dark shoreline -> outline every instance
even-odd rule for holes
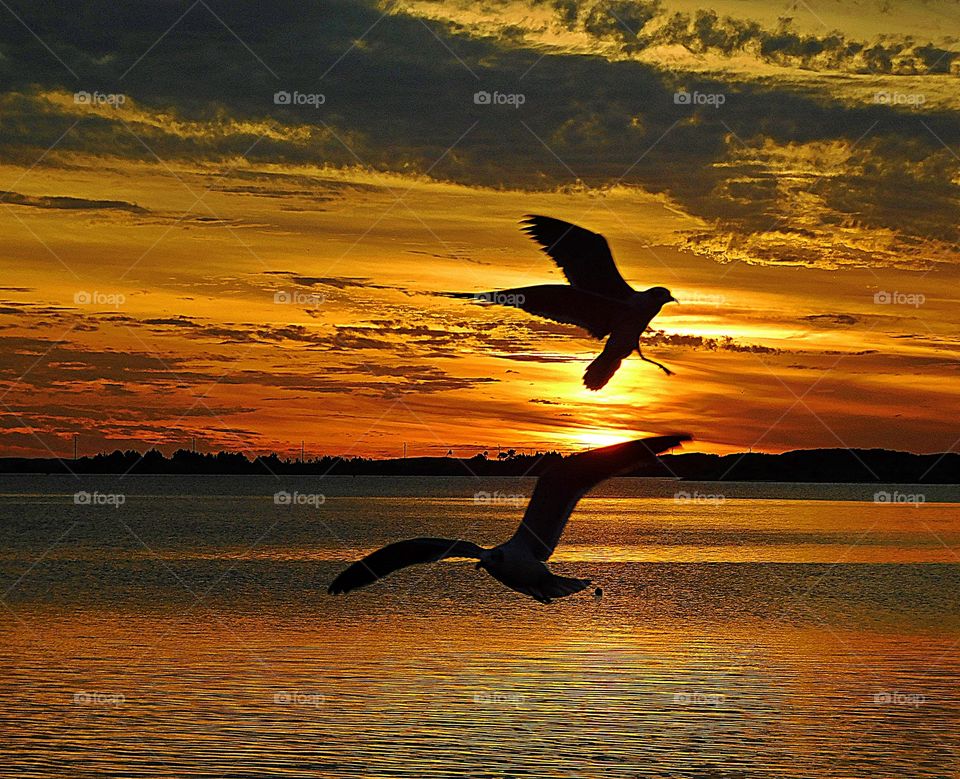
[[[448,457],[416,457],[389,459],[322,457],[302,462],[272,455],[250,459],[240,453],[199,454],[182,449],[169,458],[154,449],[143,454],[132,450],[71,460],[52,458],[0,458],[0,474],[73,474],[284,475],[445,476],[536,476],[563,457],[556,453],[506,456],[498,459],[477,456],[467,459]],[[918,454],[877,449],[811,449],[776,454],[746,453],[724,455],[689,453],[661,456],[659,465],[625,476],[674,477],[690,481],[842,483],[960,484],[960,453]]]

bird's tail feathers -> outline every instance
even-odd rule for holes
[[[550,580],[549,584],[543,588],[548,597],[553,598],[563,597],[577,593],[590,586],[591,580],[585,579],[553,575]]]
[[[598,391],[606,385],[621,365],[622,360],[611,356],[603,351],[597,358],[592,361],[585,371],[583,378],[583,382],[586,387],[593,391]]]

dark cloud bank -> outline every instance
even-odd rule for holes
[[[954,111],[852,101],[809,87],[800,79],[749,79],[686,73],[635,61],[549,52],[525,46],[519,36],[476,37],[459,28],[360,3],[242,2],[198,4],[172,26],[191,5],[179,2],[144,3],[123,0],[70,6],[14,2],[11,7],[51,50],[11,17],[0,31],[0,118],[5,156],[28,164],[66,132],[57,149],[151,160],[154,152],[164,158],[230,159],[244,154],[253,161],[325,163],[412,172],[473,184],[543,189],[571,186],[635,185],[668,196],[735,244],[775,229],[786,237],[832,240],[829,254],[805,248],[750,249],[760,261],[838,264],[880,262],[922,265],[951,258],[960,240],[955,214],[958,203],[960,124]],[[553,2],[557,21],[631,52],[666,43],[698,52],[753,53],[762,60],[790,66],[884,75],[908,73],[939,79],[956,68],[957,55],[939,46],[911,41],[860,42],[839,35],[800,35],[785,20],[775,30],[709,13],[668,15],[658,4],[608,0],[598,3]],[[41,95],[52,90],[124,95],[148,120],[104,104],[79,114]],[[838,230],[891,232],[883,250],[868,253],[835,237]],[[479,90],[525,96],[521,107],[474,103]],[[322,105],[275,103],[278,91],[324,96]],[[677,103],[676,92],[724,95],[723,105]],[[784,177],[795,156],[802,156],[810,170]],[[842,149],[839,163],[827,152]],[[830,165],[833,177],[819,176]]]

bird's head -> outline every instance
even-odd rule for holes
[[[651,296],[653,300],[662,306],[670,302],[679,302],[672,295],[669,289],[657,286],[646,290],[646,294]]]
[[[492,568],[497,568],[501,566],[504,558],[503,551],[499,547],[483,551],[480,559],[476,564],[476,570],[483,568],[488,570]]]

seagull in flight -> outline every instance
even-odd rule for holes
[[[554,575],[545,564],[553,552],[578,501],[592,488],[608,478],[628,473],[641,466],[654,463],[658,454],[692,439],[688,434],[675,434],[631,441],[591,450],[567,457],[549,469],[539,478],[519,527],[510,539],[488,550],[466,540],[425,537],[403,540],[385,546],[349,566],[335,578],[328,588],[329,594],[340,594],[371,584],[393,572],[409,566],[452,558],[477,559],[476,569],[483,569],[507,587],[543,603],[579,592],[590,585],[590,580]]]
[[[643,355],[639,339],[666,302],[677,302],[668,289],[659,286],[636,292],[625,280],[617,269],[605,237],[563,220],[537,215],[528,215],[521,222],[522,230],[536,241],[561,269],[569,284],[548,284],[493,291],[479,294],[453,293],[449,296],[516,307],[530,313],[556,322],[575,325],[584,329],[597,339],[607,339],[601,354],[592,361],[584,373],[583,384],[594,392],[605,386],[618,369],[622,361],[635,350],[642,360],[656,365],[668,375],[673,373],[662,364]]]

